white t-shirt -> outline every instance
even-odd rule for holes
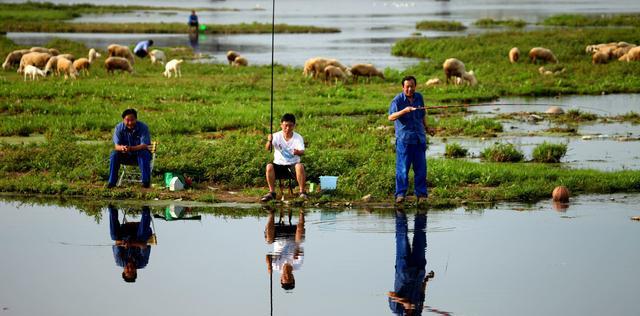
[[[305,150],[304,142],[302,136],[295,132],[293,132],[293,136],[287,141],[285,140],[283,131],[280,131],[273,134],[273,138],[272,142],[274,150],[274,163],[280,165],[290,165],[295,164],[300,162],[300,156],[294,155],[293,152],[294,149],[301,150]]]
[[[273,256],[272,266],[273,270],[277,271],[281,271],[285,263],[288,263],[292,265],[294,271],[299,270],[303,263],[304,255],[304,251],[301,245],[297,243],[291,238],[276,240],[273,245],[273,250],[274,258]],[[297,249],[299,253],[296,255]]]

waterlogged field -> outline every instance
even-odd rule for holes
[[[148,60],[136,59],[134,74],[106,75],[102,57],[93,65],[90,76],[66,81],[60,77],[48,77],[35,82],[25,81],[13,71],[3,71],[0,76],[0,135],[12,139],[0,145],[0,190],[10,192],[145,198],[168,197],[214,201],[223,198],[210,187],[239,191],[252,200],[264,191],[264,166],[272,156],[262,148],[270,127],[269,94],[271,69],[266,66],[234,68],[221,64],[202,64],[188,60],[182,67],[183,78],[169,79],[162,77],[162,66],[152,66]],[[387,120],[388,105],[393,96],[400,92],[400,78],[408,72],[385,69],[386,79],[334,84],[302,77],[300,68],[275,66],[274,130],[278,130],[278,118],[287,111],[299,117],[297,129],[305,138],[307,150],[304,160],[310,181],[317,182],[320,175],[336,175],[340,177],[338,190],[332,198],[356,199],[369,193],[378,201],[392,196],[394,184],[394,145],[392,124]],[[528,163],[483,163],[429,158],[429,181],[433,205],[449,205],[470,201],[535,200],[546,197],[555,185],[568,185],[575,192],[602,192],[635,191],[640,190],[640,172],[635,170],[604,172],[589,170],[568,170],[559,165]],[[153,139],[161,142],[154,172],[154,181],[158,186],[148,191],[133,187],[111,190],[104,189],[107,176],[111,134],[123,110],[132,107],[138,109],[140,120],[150,125]],[[450,109],[435,111],[429,116],[429,125],[435,128],[439,136],[495,137],[503,133],[502,124],[495,118],[464,118],[464,111]],[[482,84],[477,87],[443,87],[435,89],[419,88],[430,101],[484,99],[491,84]],[[158,187],[166,170],[190,175],[196,181],[195,190],[169,195]],[[88,49],[75,42],[56,40],[47,45],[81,57]],[[164,48],[170,58],[192,58],[188,49]],[[0,55],[20,47],[2,36]],[[313,193],[311,198],[325,201],[328,197]],[[501,94],[518,94],[521,90],[514,88]],[[424,71],[414,70],[422,83]],[[46,141],[29,141],[30,135]],[[24,145],[15,138],[19,136],[25,137]]]

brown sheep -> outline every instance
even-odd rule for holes
[[[324,75],[325,73],[324,71],[327,66],[334,66],[340,68],[343,72],[347,72],[347,67],[346,67],[337,60],[336,59],[332,59],[318,58],[314,64],[313,62],[313,72],[316,76],[316,77],[321,74]]]
[[[84,73],[87,75],[89,74],[89,70],[91,65],[96,58],[101,56],[95,49],[91,48],[88,54],[88,58],[80,58],[74,61],[73,64],[75,69],[80,73]]]
[[[434,86],[441,85],[442,83],[442,81],[438,78],[432,78],[427,81],[425,85],[428,87],[432,87]]]
[[[45,75],[51,72],[56,75],[59,75],[59,73],[57,69],[57,63],[59,56],[52,56],[48,61],[44,69],[44,71]]]
[[[529,54],[529,58],[532,63],[536,63],[539,59],[540,60],[544,62],[558,63],[558,61],[556,57],[552,52],[552,51],[546,48],[540,47],[535,47],[530,50]]]
[[[358,81],[358,77],[365,77],[369,78],[375,76],[382,78],[380,79],[385,79],[384,74],[378,70],[371,64],[354,64],[350,69],[350,71],[354,79],[354,81]]]
[[[519,59],[520,54],[520,50],[516,47],[513,47],[509,52],[508,56],[511,63],[516,63]]]
[[[61,57],[69,60],[73,62],[76,59],[74,55],[70,54],[60,54],[56,56]]]
[[[107,47],[108,54],[107,58],[108,57],[121,57],[127,59],[129,62],[132,66],[135,62],[134,56],[129,47],[116,44],[112,44]]]
[[[129,62],[128,59],[121,57],[108,57],[105,61],[105,67],[108,73],[112,73],[116,70],[120,70],[130,72],[128,73],[133,73],[133,68]]]
[[[68,59],[63,57],[57,56],[57,69],[58,73],[63,73],[65,78],[65,80],[70,76],[72,79],[76,79],[78,73],[74,67],[72,61]]]
[[[458,59],[452,58],[448,58],[443,64],[443,68],[445,75],[447,84],[449,83],[452,77],[456,78],[460,78],[467,82],[473,86],[477,84],[477,81],[473,72],[466,72],[464,63]],[[454,78],[454,83],[459,84],[455,82],[457,81]]]
[[[3,64],[2,63],[2,67],[4,70],[8,70],[14,66],[18,66],[23,55],[29,53],[30,51],[26,49],[21,49],[23,50],[16,50],[12,52],[7,55]]]
[[[18,69],[17,73],[22,73],[24,68],[28,65],[32,65],[38,67],[36,68],[41,68],[45,67],[47,62],[53,56],[48,53],[31,52],[22,56]]]
[[[307,77],[310,75],[316,75],[312,72],[314,71],[314,67],[313,65],[319,57],[313,57],[315,58],[310,58],[306,60],[303,69],[303,75]]]
[[[335,80],[336,83],[339,79],[340,80],[344,82],[347,78],[347,76],[343,70],[336,66],[330,65],[326,67],[325,66],[324,74],[325,72],[325,77],[327,81],[331,80]]]
[[[635,47],[631,49],[627,52],[627,53],[619,58],[620,61],[628,61],[626,62],[635,61],[640,61],[640,47]]]
[[[593,54],[592,59],[592,64],[606,64],[609,60],[609,54],[599,51],[597,51]]]
[[[618,46],[612,50],[611,50],[610,54],[610,58],[614,59],[612,58],[618,59],[623,56],[636,46],[631,44],[626,43],[624,43],[628,45],[622,46]],[[620,42],[623,43],[625,42]]]
[[[245,57],[241,56],[237,56],[234,60],[232,64],[232,66],[240,67],[241,66],[246,66],[248,65],[248,61]]]
[[[226,55],[229,65],[233,65],[232,64],[236,58],[240,56],[238,53],[232,50],[229,50]]]

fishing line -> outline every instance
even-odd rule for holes
[[[271,44],[271,78],[270,101],[270,135],[273,135],[273,110],[274,88],[274,45],[275,23],[275,0],[272,0],[272,21]],[[273,151],[273,146],[270,146],[270,151]]]
[[[455,108],[479,107],[490,106],[543,106],[547,107],[552,106],[564,107],[569,108],[574,107],[580,109],[587,109],[604,113],[611,114],[609,111],[604,110],[591,107],[552,103],[477,103],[475,104],[467,104],[445,105],[438,105],[422,107],[416,107],[416,109],[420,110]]]

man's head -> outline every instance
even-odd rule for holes
[[[287,113],[282,116],[280,125],[283,132],[287,135],[291,135],[294,129],[296,124],[296,120],[294,115],[289,113]]]
[[[150,39],[149,41],[148,39],[149,45],[150,46],[152,46],[154,43],[154,41]]]
[[[285,290],[293,290],[295,287],[295,279],[293,275],[293,267],[290,263],[285,263],[282,268],[282,272],[280,281],[281,283],[281,287]]]
[[[194,10],[191,11],[192,15],[196,15],[196,11]]]
[[[135,268],[135,264],[132,262],[127,262],[122,273],[122,277],[125,282],[129,283],[133,283],[136,281],[137,277],[137,269]]]
[[[127,110],[123,111],[122,116],[123,122],[127,128],[132,129],[134,128],[137,122],[137,111],[134,109],[125,109]]]
[[[417,82],[416,78],[413,76],[406,76],[402,79],[403,93],[408,97],[412,97],[414,93],[416,88]]]

